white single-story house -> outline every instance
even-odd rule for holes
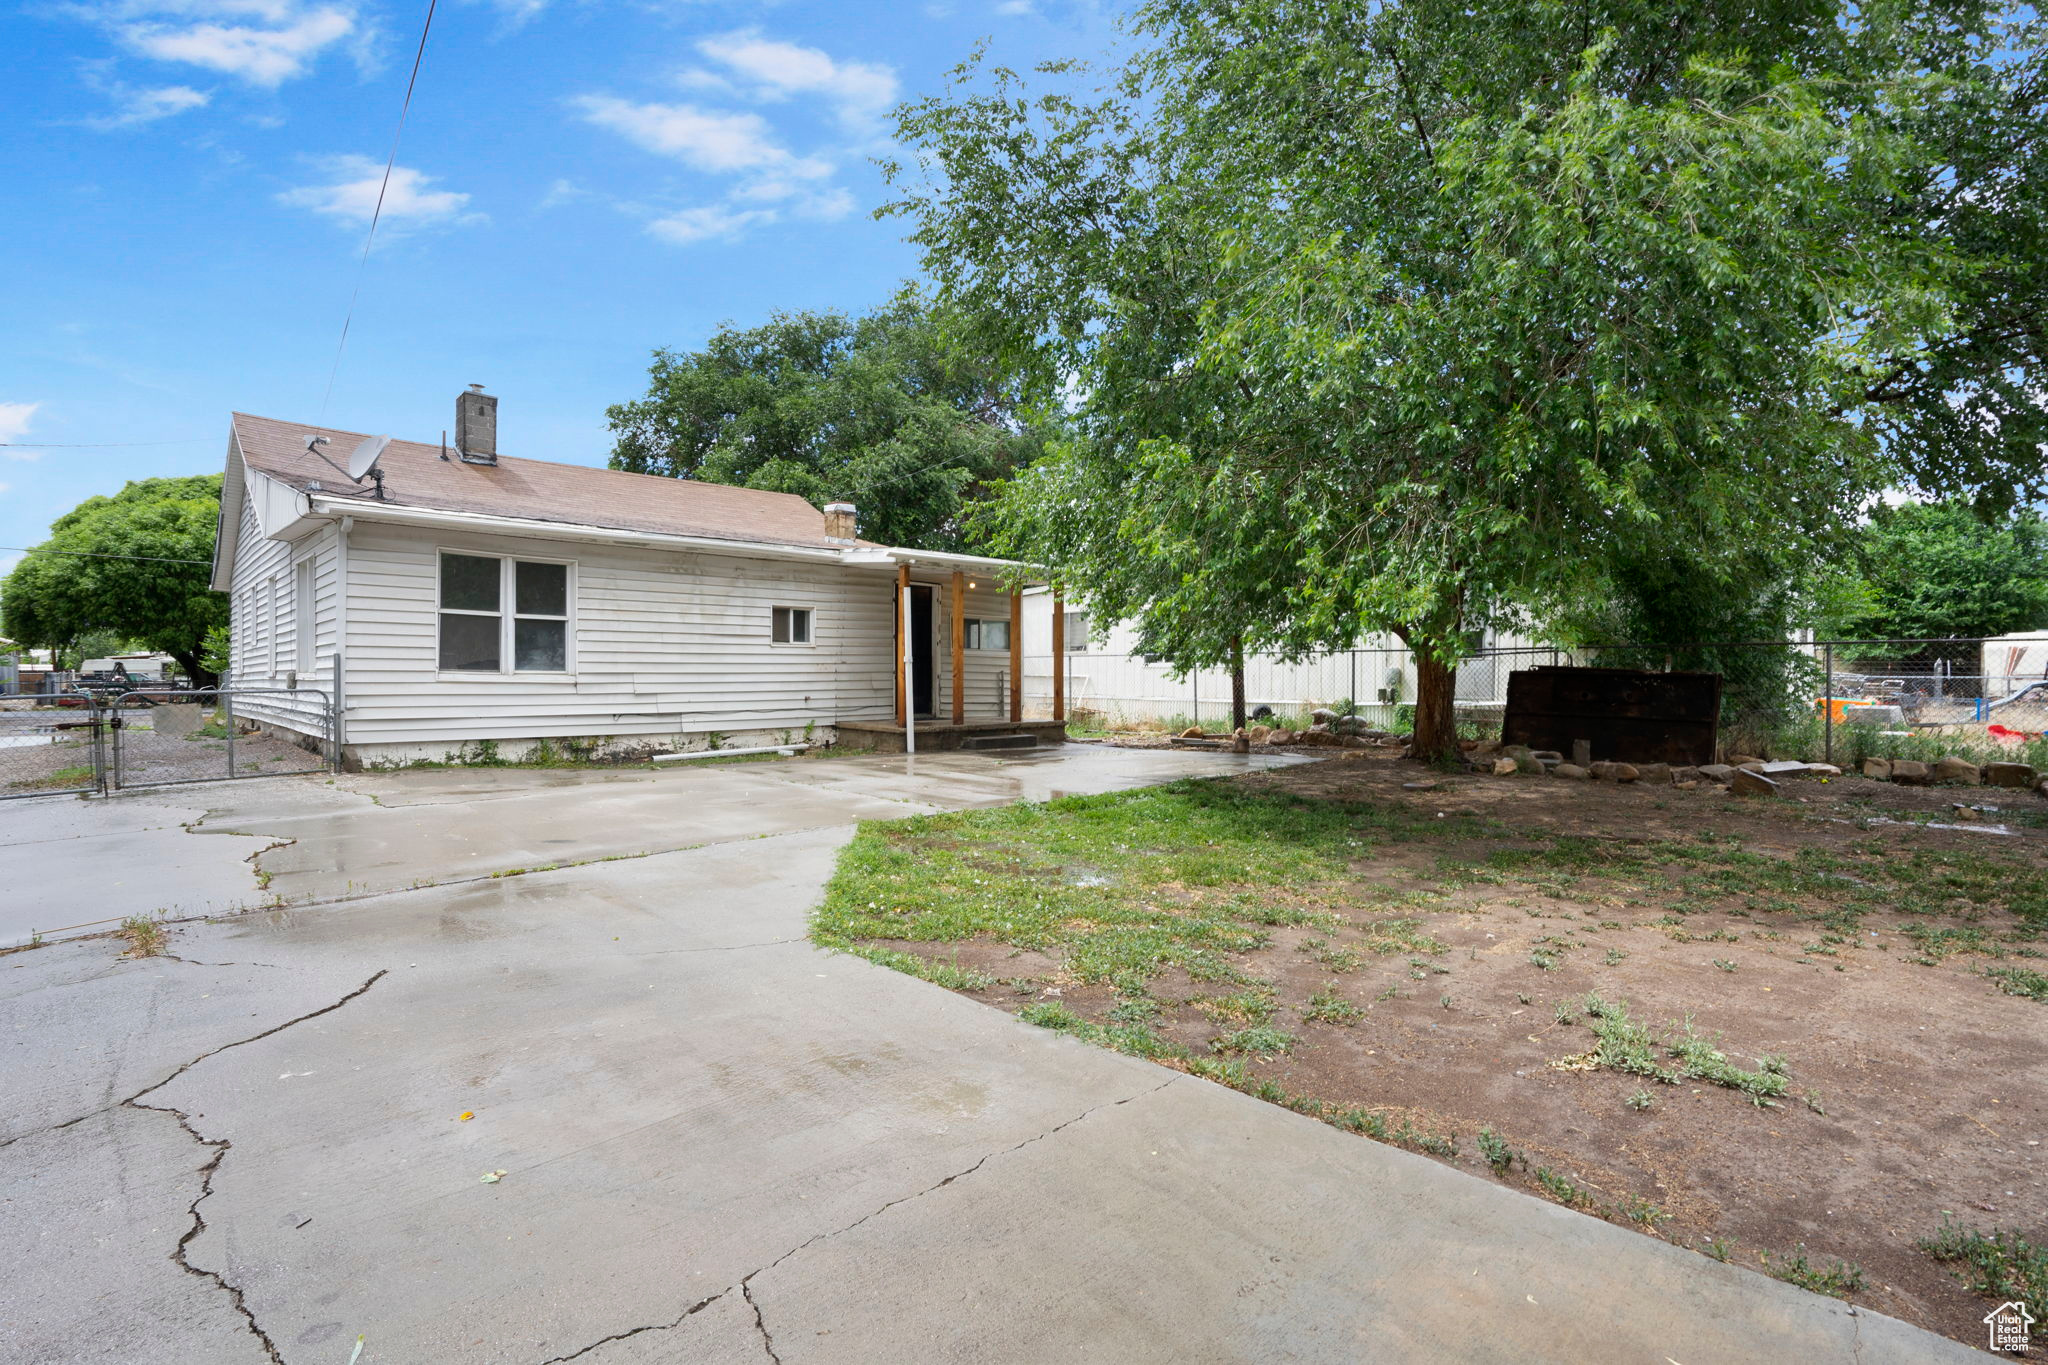
[[[1013,562],[876,545],[858,538],[852,505],[817,508],[798,496],[497,454],[497,399],[474,386],[458,396],[453,443],[408,442],[242,414],[232,417],[212,586],[232,594],[232,679],[238,715],[311,742],[326,740],[326,699],[336,693],[339,742],[347,759],[367,765],[519,755],[544,742],[555,752],[655,752],[835,741],[900,748],[908,712],[920,749],[1057,738],[1059,725],[1024,718]]]

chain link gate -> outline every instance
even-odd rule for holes
[[[0,699],[0,799],[41,795],[101,793],[139,788],[337,770],[341,756],[331,694],[319,688],[227,688],[209,689],[137,689],[105,697],[82,691],[31,698]]]

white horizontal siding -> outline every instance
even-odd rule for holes
[[[326,526],[292,544],[263,537],[250,503],[245,500],[236,533],[238,537],[230,594],[231,624],[230,682],[237,691],[236,714],[313,735],[325,736],[325,690],[331,683],[333,654],[337,643],[340,576],[339,529]],[[310,672],[298,670],[298,610],[294,576],[296,562],[309,558],[314,562],[314,666]],[[296,695],[288,690],[294,671],[302,688]]]
[[[888,720],[894,715],[894,608],[891,571],[623,547],[575,546],[516,537],[416,531],[358,524],[349,537],[346,647],[347,737],[351,744],[424,744],[569,736],[666,737],[829,726],[841,720]],[[572,562],[571,669],[565,673],[442,673],[438,667],[438,554],[442,550]],[[775,605],[812,608],[814,642],[806,648],[771,644],[771,614]]]

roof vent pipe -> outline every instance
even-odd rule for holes
[[[851,544],[857,539],[857,509],[853,503],[840,501],[827,504],[824,508],[824,535],[827,540]]]
[[[456,422],[456,446],[459,457],[465,463],[493,466],[497,463],[496,433],[498,398],[485,393],[481,384],[472,384],[457,397]]]

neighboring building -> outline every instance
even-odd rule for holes
[[[319,737],[324,693],[339,685],[346,755],[367,764],[458,757],[486,741],[508,758],[541,741],[603,751],[660,751],[832,739],[841,728],[901,726],[905,700],[918,716],[998,729],[1019,719],[1010,639],[1013,599],[990,575],[1017,567],[991,559],[884,547],[857,539],[851,505],[819,510],[793,495],[497,455],[497,399],[474,388],[460,395],[452,445],[391,441],[380,450],[364,435],[238,414],[232,420],[213,585],[232,594],[232,684],[276,693],[239,697],[236,714],[280,730]],[[910,587],[912,662],[903,668],[899,618],[904,586]]]
[[[1083,604],[1064,601],[1059,608],[1063,615],[1063,699],[1070,710],[1096,713],[1113,721],[1176,718],[1215,722],[1230,712],[1231,684],[1228,668],[1211,668],[1177,678],[1166,661],[1138,653],[1136,627],[1128,622],[1103,622]],[[1412,653],[1392,636],[1363,637],[1356,648],[1289,663],[1271,655],[1249,654],[1245,661],[1247,706],[1288,716],[1349,701],[1370,717],[1392,723],[1395,709],[1415,702],[1416,678]],[[1480,711],[1504,707],[1509,671],[1552,661],[1552,653],[1517,637],[1488,637],[1459,670],[1456,687],[1458,704]],[[1049,713],[1053,693],[1054,663],[1052,623],[1056,598],[1047,589],[1033,588],[1024,596],[1024,701],[1030,714]]]
[[[99,675],[112,676],[123,672],[138,683],[166,682],[182,674],[182,669],[170,655],[155,652],[137,651],[84,660],[80,665],[79,674],[89,676]]]

